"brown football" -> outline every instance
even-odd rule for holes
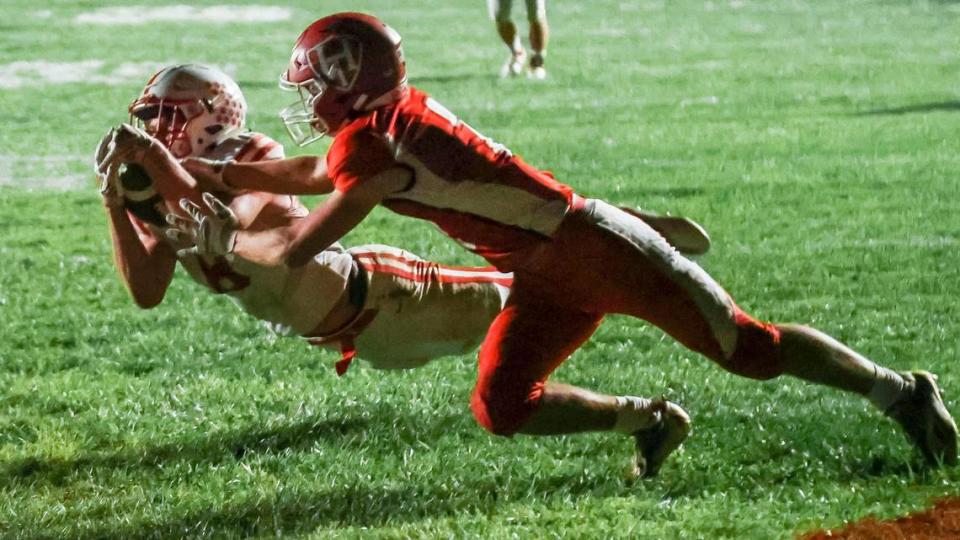
[[[119,177],[123,192],[125,206],[127,210],[142,221],[161,227],[165,226],[166,207],[162,199],[154,188],[152,179],[141,166],[134,164],[127,164]]]

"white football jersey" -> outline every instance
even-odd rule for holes
[[[336,245],[316,255],[310,263],[293,269],[284,265],[264,266],[236,257],[211,257],[192,255],[177,258],[192,279],[215,292],[228,294],[244,311],[270,324],[277,331],[304,334],[316,329],[348,288],[348,282],[355,263],[351,256]],[[232,159],[241,162],[282,159],[284,154],[282,145],[262,134],[246,132],[226,140],[202,157],[219,160]],[[275,195],[255,220],[250,228],[269,227],[286,224],[290,217],[305,217],[309,211],[295,197],[288,195]],[[140,222],[176,249],[184,247],[169,240],[159,228]],[[175,207],[171,201],[167,201],[167,206]]]

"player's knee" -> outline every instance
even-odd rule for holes
[[[471,409],[475,419],[484,429],[493,434],[503,436],[510,436],[516,433],[533,411],[536,406],[533,402],[517,392],[497,392],[490,388],[485,388],[478,385],[472,396],[471,403]]]
[[[767,380],[781,375],[784,371],[781,350],[779,329],[774,324],[758,321],[737,308],[735,316],[735,320],[737,328],[737,339],[736,346],[732,353],[721,362],[728,371],[747,377],[760,380]]]
[[[496,407],[491,407],[488,401],[475,391],[471,400],[471,409],[474,417],[478,424],[487,431],[493,434],[507,436],[511,434],[505,431],[503,417],[496,412]]]

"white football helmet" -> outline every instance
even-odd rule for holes
[[[197,64],[166,66],[149,79],[140,97],[133,101],[129,107],[132,123],[140,126],[163,143],[178,158],[203,155],[219,144],[244,130],[247,105],[244,97],[235,81],[218,69]]]

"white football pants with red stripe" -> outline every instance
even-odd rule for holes
[[[471,353],[481,343],[492,321],[502,308],[512,282],[512,274],[499,272],[494,267],[461,267],[447,266],[428,261],[401,249],[383,245],[362,245],[347,250],[365,270],[370,280],[363,310],[376,310],[376,315],[354,340],[357,356],[369,362],[375,369],[398,369],[418,367],[437,357]]]

